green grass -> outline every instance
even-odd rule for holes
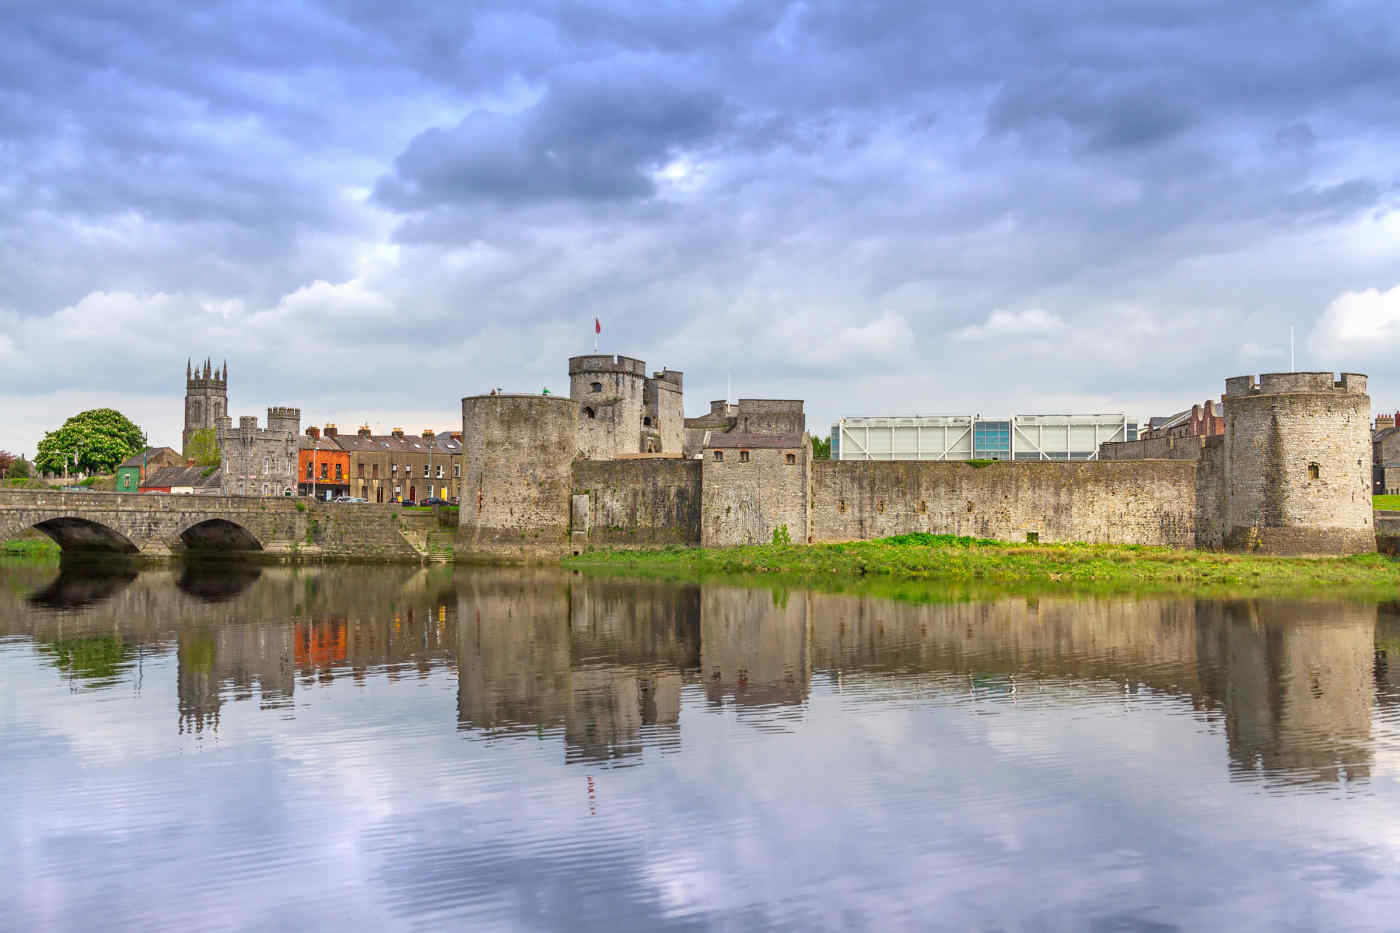
[[[1400,495],[1389,495],[1379,494],[1373,496],[1373,508],[1379,510],[1400,510]]]
[[[47,536],[35,536],[12,539],[0,542],[0,558],[31,560],[57,560],[61,552],[59,545]]]
[[[844,589],[858,582],[864,590],[871,582],[912,596],[917,589],[1073,590],[1106,593],[1168,592],[1207,595],[1321,595],[1400,598],[1400,565],[1392,558],[1378,554],[1336,558],[1288,558],[1122,545],[1055,544],[1029,545],[946,535],[910,534],[872,541],[813,545],[765,545],[716,549],[671,548],[657,551],[591,551],[565,560],[566,566],[603,572],[682,579],[742,578]]]

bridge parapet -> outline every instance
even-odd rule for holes
[[[285,556],[401,560],[423,557],[423,548],[403,535],[404,521],[400,508],[394,505],[329,503],[283,497],[219,496],[16,490],[0,490],[0,540],[10,539],[30,528],[38,528],[68,551],[104,551],[162,557],[192,550],[259,551]]]

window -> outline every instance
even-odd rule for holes
[[[713,457],[714,461],[723,461],[724,458],[723,451],[719,450],[715,450]]]
[[[796,461],[796,455],[792,453],[786,453],[785,456],[785,463],[788,465],[795,465]]]
[[[740,462],[750,462],[750,451],[744,450],[740,452]]]
[[[397,478],[398,465],[395,463],[391,465],[391,475]]]
[[[453,470],[453,474],[454,478],[460,478],[460,471],[461,467],[460,464],[454,464]]]
[[[591,391],[594,393],[599,393],[602,391],[603,387],[601,382],[593,382],[591,385]]]
[[[594,409],[590,407],[586,407],[583,409],[583,413],[587,418],[592,419],[596,418],[596,415]]]
[[[325,480],[328,478],[328,473],[329,465],[325,463],[320,464],[320,479]]]
[[[424,478],[430,478],[430,469],[429,465],[425,463],[423,470],[423,474]]]
[[[264,482],[262,489],[262,496],[270,496],[270,485]]]
[[[266,475],[270,473],[270,458],[266,457],[264,459],[264,474]]]
[[[379,478],[379,463],[375,463],[371,465],[371,478],[375,479]]]
[[[361,462],[357,464],[357,478],[363,479],[365,475],[364,464]]]
[[[436,468],[436,478],[440,479],[444,478],[444,468],[440,463]]]
[[[305,476],[307,480],[313,480],[313,467],[312,462],[308,460],[306,464],[305,472]]]
[[[644,426],[652,426],[652,420],[650,416],[645,416],[643,420]]]
[[[1308,466],[1308,478],[1311,480],[1316,480],[1320,478],[1320,469],[1318,463],[1310,463]]]
[[[343,465],[338,463],[335,466],[336,480],[339,481],[343,478]]]

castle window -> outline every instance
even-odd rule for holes
[[[1311,480],[1316,480],[1320,478],[1320,469],[1318,463],[1310,463],[1308,466],[1308,478]]]
[[[652,420],[650,416],[645,416],[643,419],[644,426],[652,426]]]
[[[713,459],[718,462],[724,460],[723,451],[721,450],[715,450],[714,453]]]
[[[603,387],[601,382],[593,382],[591,385],[591,391],[594,393],[599,393],[602,391]]]
[[[266,475],[270,473],[270,458],[266,457],[264,459],[264,474]]]
[[[590,419],[594,419],[596,416],[594,409],[590,407],[585,407],[583,410],[583,414]]]
[[[785,456],[785,463],[788,465],[796,465],[796,455],[792,453],[786,453]]]
[[[744,450],[740,452],[740,462],[750,462],[750,451]]]

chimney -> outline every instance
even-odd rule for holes
[[[394,427],[391,432],[391,436],[397,438],[401,438],[404,436],[404,432],[403,428],[399,427]]]
[[[360,438],[368,438],[372,436],[371,428],[367,425],[361,425],[359,428],[357,433]]]
[[[425,440],[433,440],[435,437],[435,432],[431,429],[424,429],[421,436]]]
[[[328,438],[332,438],[337,436],[337,429],[335,424],[331,423],[327,423],[324,427],[323,431],[325,436]]]
[[[314,440],[318,440],[321,435],[320,429],[316,426],[312,425],[306,428],[305,434]]]

